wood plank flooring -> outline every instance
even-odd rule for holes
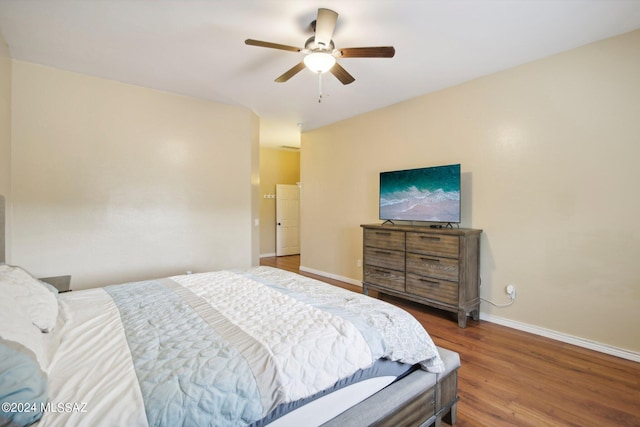
[[[380,298],[399,306],[412,313],[425,327],[437,345],[460,353],[462,365],[459,372],[459,400],[456,426],[581,426],[627,426],[640,427],[640,363],[634,362],[487,322],[469,320],[467,328],[459,329],[453,314],[386,296]],[[288,270],[361,293],[361,287],[299,271],[299,256],[262,258],[261,264]]]

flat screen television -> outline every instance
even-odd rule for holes
[[[380,220],[419,221],[454,223],[460,223],[460,164],[449,165],[385,172],[380,173],[379,214]]]

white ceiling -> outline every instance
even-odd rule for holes
[[[299,145],[299,132],[321,126],[598,40],[640,28],[640,0],[326,0],[320,1],[278,0],[0,0],[0,29],[13,58],[132,84],[249,108],[262,118],[261,142],[265,145]],[[244,45],[244,39],[249,38],[302,47],[312,33],[308,25],[315,18],[318,7],[331,8],[340,14],[333,40],[337,47],[379,46],[393,45],[397,51],[395,57],[370,59],[348,58],[339,61],[357,80],[343,87],[330,73],[322,77],[323,102],[318,104],[318,77],[305,70],[285,83],[275,83],[274,79],[300,61],[303,54]]]

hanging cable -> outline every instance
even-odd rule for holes
[[[501,304],[500,303],[496,303],[487,299],[481,297],[480,300],[484,301],[494,306],[499,308],[503,308],[511,306],[515,301],[515,299],[511,299],[510,302]]]

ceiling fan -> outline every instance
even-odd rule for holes
[[[318,8],[317,19],[310,24],[316,33],[306,41],[303,48],[250,39],[245,40],[245,44],[255,46],[304,53],[305,57],[302,61],[274,80],[278,83],[286,82],[306,67],[315,73],[322,74],[328,71],[345,85],[352,83],[356,79],[350,74],[337,62],[337,58],[391,58],[396,54],[393,46],[370,47],[336,48],[332,39],[338,16],[336,12],[330,9]]]

